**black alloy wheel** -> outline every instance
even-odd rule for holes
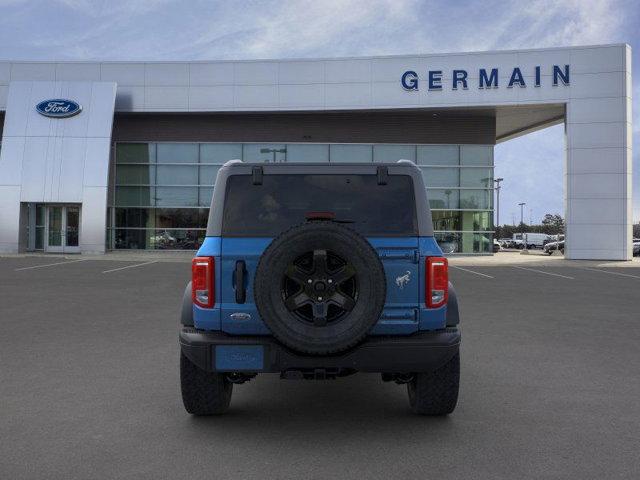
[[[284,304],[289,311],[295,313],[300,320],[319,327],[338,321],[347,313],[352,311],[356,303],[358,296],[356,273],[354,267],[346,260],[331,252],[321,249],[316,249],[297,258],[288,266],[283,278],[282,289]]]

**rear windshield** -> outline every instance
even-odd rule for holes
[[[330,212],[336,221],[344,222],[363,235],[374,236],[396,236],[417,235],[417,223],[412,178],[407,175],[388,175],[386,185],[378,185],[377,175],[364,175],[276,174],[263,176],[262,185],[253,185],[251,175],[233,175],[228,178],[223,220],[223,236],[275,236],[294,225],[305,222],[311,212]]]

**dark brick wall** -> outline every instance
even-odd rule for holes
[[[113,134],[114,141],[257,142],[363,143],[388,143],[495,144],[495,114],[490,110],[462,112],[441,111],[435,114],[431,111],[385,111],[278,113],[196,113],[176,114],[163,113],[115,114]]]

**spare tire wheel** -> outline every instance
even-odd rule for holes
[[[362,340],[379,319],[384,305],[386,294],[386,280],[383,267],[376,251],[365,238],[345,225],[328,221],[314,221],[293,227],[280,235],[266,248],[259,261],[254,282],[255,302],[263,321],[277,339],[290,348],[300,352],[312,354],[330,354],[346,350]]]

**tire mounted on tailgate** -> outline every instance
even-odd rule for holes
[[[258,264],[254,284],[255,300],[257,308],[263,320],[274,336],[287,346],[299,352],[318,355],[335,353],[346,350],[361,341],[378,320],[384,305],[386,294],[386,281],[383,267],[377,253],[364,237],[345,225],[328,221],[313,221],[290,228],[274,240],[263,253]]]

